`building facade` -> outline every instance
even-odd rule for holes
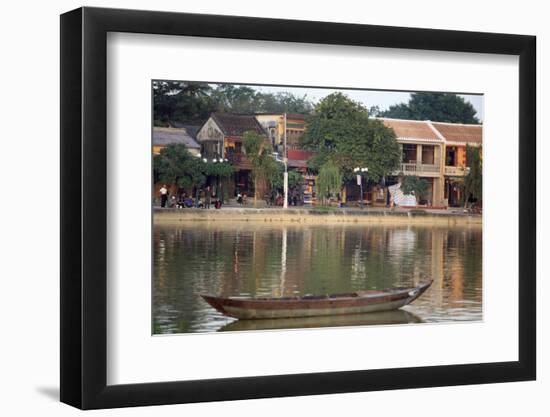
[[[444,182],[444,198],[447,205],[455,207],[463,205],[466,197],[463,194],[464,177],[468,174],[467,146],[474,147],[481,147],[483,137],[481,125],[449,123],[431,122],[432,126],[445,138],[445,159]]]
[[[428,188],[423,203],[429,206],[438,207],[458,206],[464,204],[463,185],[464,176],[468,173],[466,154],[466,146],[473,146],[478,147],[482,145],[482,125],[449,123],[380,118],[387,127],[393,129],[402,151],[402,160],[399,168],[393,173],[395,177],[402,175],[415,175],[424,179],[428,182]]]
[[[286,114],[282,113],[262,113],[254,115],[268,135],[274,148],[274,151],[281,155],[284,153],[284,142],[285,128],[286,126],[287,144],[287,149],[291,150],[295,150],[299,149],[299,143],[300,137],[305,133],[305,116],[301,114],[289,113]]]
[[[243,151],[242,138],[245,132],[249,131],[253,131],[263,136],[268,137],[267,133],[254,115],[249,115],[225,113],[213,113],[199,130],[197,134],[197,139],[201,146],[201,156],[209,160],[214,159],[226,159],[232,163],[235,167],[235,172],[233,180],[227,183],[229,199],[233,197],[239,192],[249,195],[254,193],[251,177],[251,172],[252,166]]]
[[[153,127],[153,136],[152,138],[153,154],[158,155],[163,148],[170,144],[183,144],[192,155],[199,156],[201,147],[200,144],[196,141],[191,129],[187,128],[157,127]]]

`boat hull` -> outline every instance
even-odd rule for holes
[[[350,294],[319,297],[254,298],[224,297],[201,295],[206,302],[224,315],[240,319],[265,319],[311,317],[338,315],[358,314],[394,310],[402,307],[412,302],[425,292],[431,286],[431,281],[416,287],[389,289],[377,291],[364,291]]]

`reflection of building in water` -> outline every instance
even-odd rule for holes
[[[454,258],[450,264],[450,274],[451,292],[449,296],[449,301],[454,302],[463,301],[464,297],[464,271],[462,262],[459,262],[458,258]]]
[[[414,250],[416,246],[416,233],[410,227],[397,229],[392,230],[388,238],[388,246],[391,251],[395,254],[403,254],[408,253]]]
[[[363,258],[363,254],[362,239],[357,244],[353,250],[351,257],[351,278],[352,282],[362,282],[367,274],[366,267],[366,263]]]
[[[444,244],[447,239],[447,230],[438,228],[436,229],[432,229],[431,234],[431,278],[433,281],[432,288],[436,290],[430,292],[435,305],[442,306],[444,302],[443,295],[443,288],[445,284],[445,280],[444,263],[445,259],[444,254]]]
[[[164,238],[160,237],[158,240],[158,244],[155,248],[156,262],[156,267],[158,270],[158,284],[161,288],[165,287],[166,282],[166,264],[165,260],[166,250],[166,243]]]
[[[285,285],[287,266],[287,250],[288,232],[286,227],[283,227],[282,231],[281,256],[281,268],[280,277],[279,296],[283,296],[285,292]]]
[[[282,242],[281,249],[281,261],[283,254],[285,259],[284,280],[284,285],[279,284],[277,291],[282,296],[292,296],[303,293],[305,286],[305,278],[308,266],[307,262],[312,251],[311,233],[308,230],[307,233],[303,233],[304,229],[300,227],[284,227],[281,236]],[[283,272],[281,269],[281,276]]]

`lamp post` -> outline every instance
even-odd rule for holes
[[[216,193],[221,203],[223,203],[223,182],[220,176],[220,174],[216,174]],[[208,158],[203,158],[201,154],[200,153],[196,155],[196,157],[203,160],[202,161],[207,164],[211,163],[215,164],[219,162],[220,163],[228,162],[229,160],[226,158],[219,157],[215,157],[210,160],[206,159]],[[197,199],[198,197],[198,189],[197,191]]]
[[[364,205],[363,198],[363,188],[362,179],[363,173],[367,173],[369,168],[365,167],[357,167],[355,168],[354,168],[353,172],[357,174],[357,182],[359,186],[360,184],[360,208],[362,209]]]

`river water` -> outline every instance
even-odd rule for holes
[[[154,255],[153,282],[153,330],[154,334],[323,327],[334,326],[397,324],[431,322],[474,321],[482,319],[482,232],[479,226],[454,227],[347,225],[297,225],[276,223],[238,222],[222,224],[216,221],[155,226],[153,242]],[[350,291],[415,285],[430,279],[435,280],[427,292],[412,304],[393,312],[301,319],[257,320],[237,320],[221,315],[201,299],[200,293],[229,296],[282,296],[341,293]]]

